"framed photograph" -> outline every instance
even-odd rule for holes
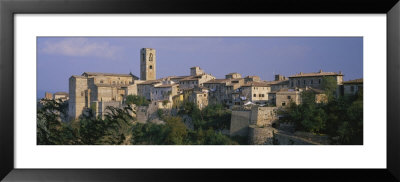
[[[262,179],[266,176],[275,180],[348,180],[373,179],[379,181],[396,181],[400,179],[398,139],[398,97],[399,25],[400,7],[397,1],[379,2],[370,1],[326,2],[307,1],[301,3],[289,1],[233,2],[128,1],[115,2],[105,0],[101,1],[57,1],[1,2],[1,98],[1,178],[6,181],[35,180],[61,181],[66,180],[126,181],[137,180],[148,181],[169,179],[184,181],[188,179],[209,180],[207,176],[214,176],[213,180],[222,180],[228,175],[236,178],[249,176],[253,179]]]

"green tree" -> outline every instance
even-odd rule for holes
[[[336,82],[335,78],[331,77],[324,77],[322,81],[322,85],[321,83],[322,88],[325,92],[326,96],[327,94],[328,101],[334,100],[333,99],[334,97],[336,92],[337,86],[337,80]]]
[[[40,106],[37,111],[37,145],[61,145],[78,144],[79,142],[77,139],[77,134],[70,125],[69,123],[62,122],[63,118],[67,116],[66,109],[66,103],[58,101],[42,99]]]
[[[150,102],[144,97],[143,96],[133,95],[130,95],[126,96],[126,98],[125,103],[129,105],[134,104],[138,106],[148,106]]]

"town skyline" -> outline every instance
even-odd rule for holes
[[[287,77],[302,72],[317,72],[321,70],[331,72],[343,72],[345,81],[363,77],[363,37],[278,37],[241,37],[237,38],[233,37],[195,38],[160,37],[154,38],[147,37],[143,38],[134,37],[126,38],[52,38],[38,37],[37,74],[37,98],[43,97],[45,92],[56,92],[61,91],[68,92],[68,78],[72,75],[80,75],[84,72],[98,72],[127,74],[131,72],[140,78],[139,49],[145,47],[150,47],[157,50],[157,79],[168,76],[181,76],[190,74],[189,67],[199,66],[217,78],[223,78],[227,73],[237,72],[244,76],[253,75],[259,76],[263,80],[269,81],[273,80],[276,73]]]

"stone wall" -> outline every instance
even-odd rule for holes
[[[251,111],[252,111],[250,124],[260,126],[271,126],[273,122],[277,120],[277,107],[252,107]]]
[[[254,145],[272,145],[273,143],[274,133],[278,132],[277,131],[275,128],[269,127],[259,127],[254,125],[250,125],[249,128],[249,132],[248,136],[249,144]]]
[[[71,76],[69,80],[69,98],[70,96],[69,104],[68,113],[70,120],[72,119],[76,119],[81,115],[84,108],[87,107],[86,104],[85,92],[88,88],[87,81],[86,77],[78,76]]]
[[[243,136],[247,136],[248,134],[248,130],[250,122],[251,115],[251,111],[249,110],[245,110],[241,111],[237,110],[233,110],[232,112],[231,119],[230,132],[230,136],[234,136],[238,135]]]

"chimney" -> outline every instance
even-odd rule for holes
[[[321,70],[320,68],[319,73],[322,73],[322,69]]]
[[[342,71],[339,71],[339,74],[342,74]]]

